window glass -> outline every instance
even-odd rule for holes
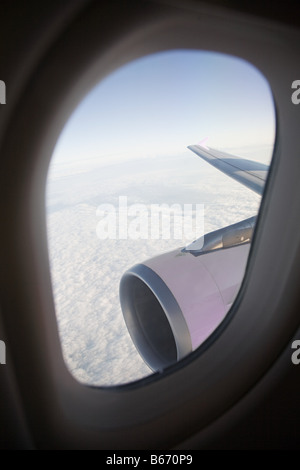
[[[58,326],[65,360],[74,377],[83,383],[103,386],[127,383],[151,374],[148,348],[162,348],[153,359],[152,368],[160,370],[197,347],[218,325],[228,310],[236,294],[231,277],[237,263],[241,283],[246,264],[247,252],[229,250],[236,232],[229,233],[229,246],[218,245],[213,234],[212,256],[181,250],[205,234],[256,216],[262,196],[218,170],[187,147],[196,144],[206,152],[211,148],[265,165],[270,165],[275,136],[275,113],[270,87],[260,72],[250,64],[241,59],[213,52],[181,50],[149,55],[123,66],[98,84],[84,99],[69,119],[58,140],[49,171],[47,187],[47,221],[51,271]],[[176,250],[174,257],[168,255],[143,263],[148,259]],[[129,334],[130,322],[133,329],[140,323],[140,332]],[[140,266],[124,278],[124,273],[135,265]],[[261,167],[254,166],[251,170],[261,176]],[[215,315],[218,308],[223,309],[221,316]],[[174,332],[178,327],[178,338],[174,340]],[[236,164],[229,156],[226,163]],[[140,309],[137,317],[131,310]],[[119,293],[121,279],[122,306]],[[221,290],[221,297],[213,297]],[[203,245],[203,237],[197,244]]]

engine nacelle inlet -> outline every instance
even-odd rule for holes
[[[161,370],[178,361],[197,348],[206,340],[222,321],[230,308],[239,290],[244,275],[250,244],[246,243],[232,247],[216,250],[196,256],[180,249],[155,257],[133,267],[124,273],[120,285],[120,301],[127,328],[136,347],[146,363],[154,371]]]

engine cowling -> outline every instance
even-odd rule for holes
[[[244,275],[250,244],[246,243],[236,246],[216,250],[196,256],[179,248],[136,265],[124,273],[120,283],[120,302],[126,324],[131,337],[137,349],[150,368],[155,371],[162,370],[181,359],[194,350],[205,341],[222,321],[230,308],[239,290]]]

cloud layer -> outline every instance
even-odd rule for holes
[[[96,232],[99,216],[96,209],[103,203],[118,205],[119,196],[126,196],[129,204],[141,203],[148,207],[152,204],[204,204],[204,232],[208,232],[254,215],[258,210],[260,198],[214,169],[187,151],[174,157],[159,157],[107,164],[84,171],[84,167],[71,169],[57,167],[50,172],[47,191],[48,237],[52,278],[58,326],[66,364],[76,379],[87,384],[100,385],[112,385],[131,382],[151,374],[136,350],[127,331],[120,308],[118,291],[121,276],[131,266],[153,256],[190,243],[192,239],[172,240],[99,240]]]

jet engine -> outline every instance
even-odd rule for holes
[[[194,350],[207,339],[222,321],[230,308],[239,290],[244,274],[252,235],[255,223],[255,217],[210,233],[199,239],[188,247],[175,250],[155,257],[133,267],[123,274],[120,284],[120,302],[126,324],[131,337],[137,349],[150,368],[155,371],[161,370],[178,361]]]

